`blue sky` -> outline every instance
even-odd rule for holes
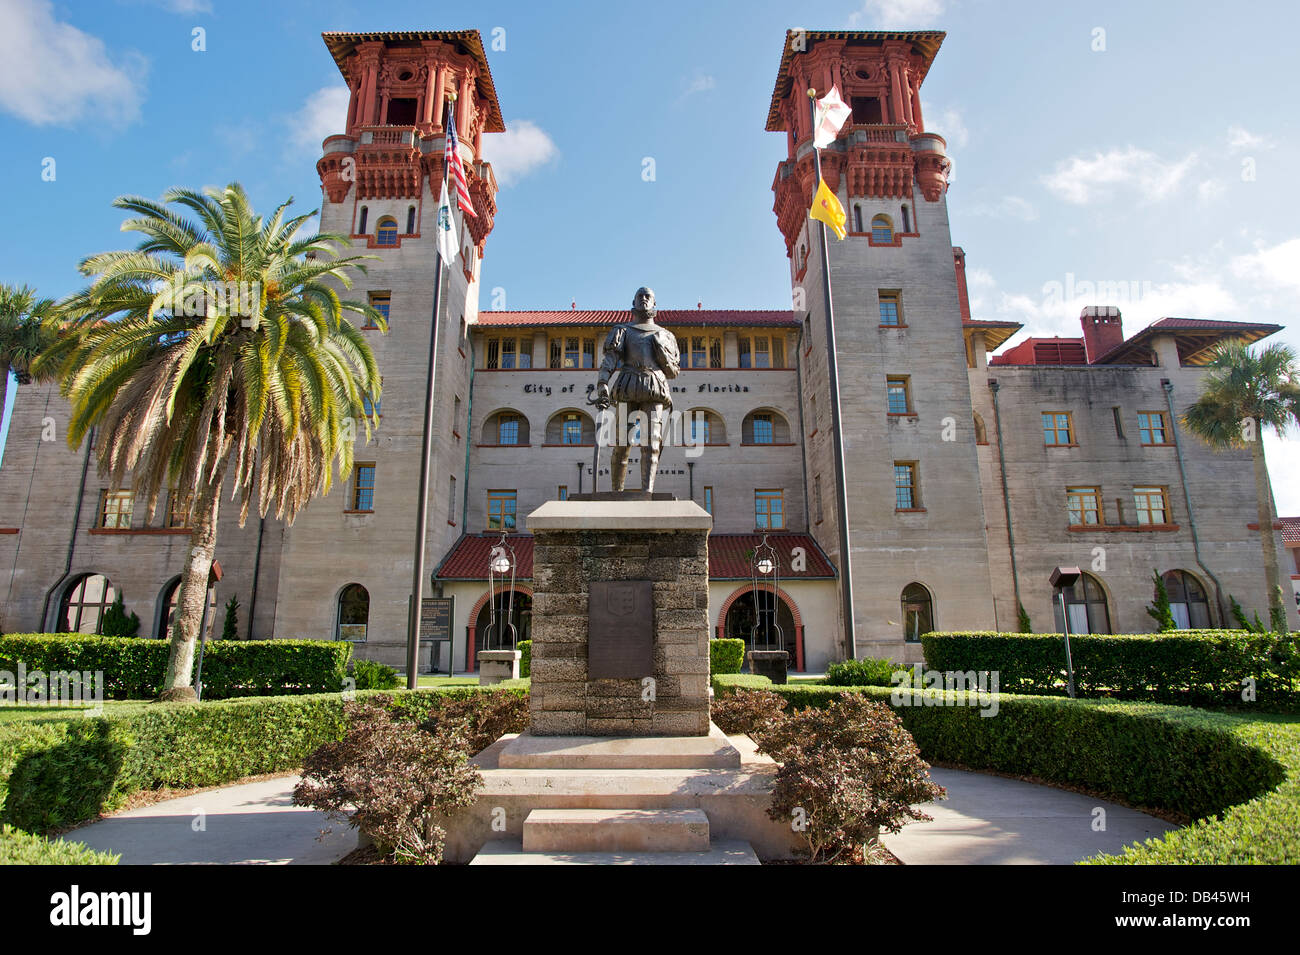
[[[325,30],[480,29],[489,45],[497,28],[506,48],[488,53],[508,132],[484,141],[504,186],[483,266],[484,289],[504,288],[507,307],[623,307],[638,284],[651,284],[663,307],[789,307],[788,274],[769,189],[785,140],[763,129],[785,29],[939,29],[949,32],[922,90],[926,127],[946,135],[955,164],[949,196],[954,242],[966,249],[975,315],[1026,322],[1026,333],[1077,335],[1082,304],[1119,304],[1129,333],[1164,315],[1274,322],[1291,326],[1277,338],[1300,348],[1300,206],[1292,173],[1299,144],[1294,59],[1272,38],[1300,33],[1300,8],[1290,3],[1052,3],[987,0],[848,0],[838,3],[477,3],[197,0],[0,0],[0,167],[10,188],[0,207],[0,281],[31,284],[57,298],[79,286],[78,259],[125,244],[114,196],[241,180],[264,210],[293,194],[304,211],[320,204],[315,164],[322,137],[343,127],[342,81],[318,34]],[[1300,440],[1267,443],[1280,511],[1300,514]],[[1052,296],[1072,282],[1122,283],[1134,292],[1121,300]],[[641,178],[643,158],[655,159],[655,181]],[[192,50],[194,29],[202,28],[205,51]]]

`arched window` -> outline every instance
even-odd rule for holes
[[[366,230],[368,214],[368,207],[362,206],[360,210],[357,231],[358,234],[365,234]]]
[[[415,216],[416,210],[414,205],[408,207],[406,234],[410,235],[415,233]]]
[[[1211,626],[1208,601],[1206,591],[1197,578],[1184,570],[1172,570],[1162,575],[1170,603],[1170,610],[1178,629],[1207,629]]]
[[[860,233],[863,231],[863,222],[861,206],[859,204],[855,204],[853,208],[854,215],[853,226],[853,231]]]
[[[546,444],[587,445],[595,444],[595,424],[590,416],[578,410],[568,409],[557,413],[550,418],[547,425]]]
[[[700,408],[696,408],[689,411],[685,426],[685,434],[693,444],[727,444],[727,437],[725,424],[721,416],[711,410]]]
[[[527,418],[521,414],[509,409],[503,409],[490,415],[483,426],[481,442],[486,445],[528,445],[530,441],[529,427]]]
[[[790,429],[784,417],[779,413],[770,409],[759,409],[746,416],[742,423],[742,444],[786,444],[790,442]]]
[[[1083,573],[1075,583],[1064,590],[1066,609],[1069,615],[1070,633],[1092,633],[1107,634],[1111,633],[1106,594],[1099,582],[1089,574]],[[1053,604],[1057,632],[1062,632],[1063,626],[1059,596],[1063,588],[1054,589]]]
[[[109,578],[101,574],[86,574],[74,581],[65,592],[61,607],[58,625],[60,632],[98,634],[102,632],[103,619],[108,607],[116,600],[117,592]]]
[[[920,583],[914,582],[909,584],[903,589],[900,600],[905,642],[918,642],[923,634],[934,630],[933,602],[929,590]]]
[[[873,241],[879,243],[893,243],[893,228],[892,223],[888,216],[882,215],[878,215],[872,218],[871,227],[871,236]]]
[[[339,593],[337,619],[335,639],[356,642],[365,642],[367,638],[368,616],[370,599],[367,589],[358,584],[349,584]]]
[[[378,223],[376,233],[376,244],[379,246],[397,246],[398,229],[396,220],[391,217],[384,217]]]

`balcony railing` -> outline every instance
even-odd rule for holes
[[[358,129],[360,145],[414,145],[417,129],[413,126],[387,126],[363,126]]]

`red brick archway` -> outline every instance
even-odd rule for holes
[[[466,663],[468,672],[476,669],[476,650],[475,627],[479,614],[486,605],[492,595],[491,589],[483,593],[473,606],[467,619],[466,633],[467,643]],[[531,586],[520,583],[516,583],[512,589],[533,598],[534,594]],[[502,590],[496,593],[500,594],[506,591]]]
[[[776,591],[778,597],[785,605],[790,612],[795,625],[796,660],[794,670],[804,671],[804,635],[801,614],[797,604],[785,590],[779,590],[769,583],[760,583],[757,589],[769,592]],[[716,631],[719,639],[726,638],[726,617],[733,603],[742,596],[753,593],[754,588],[751,583],[738,588],[724,600],[719,613]]]

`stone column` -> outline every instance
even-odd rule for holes
[[[693,501],[615,499],[615,495],[597,495],[595,500],[549,501],[528,516],[527,526],[534,536],[530,731],[537,736],[706,736],[709,732],[708,534],[713,519]]]

